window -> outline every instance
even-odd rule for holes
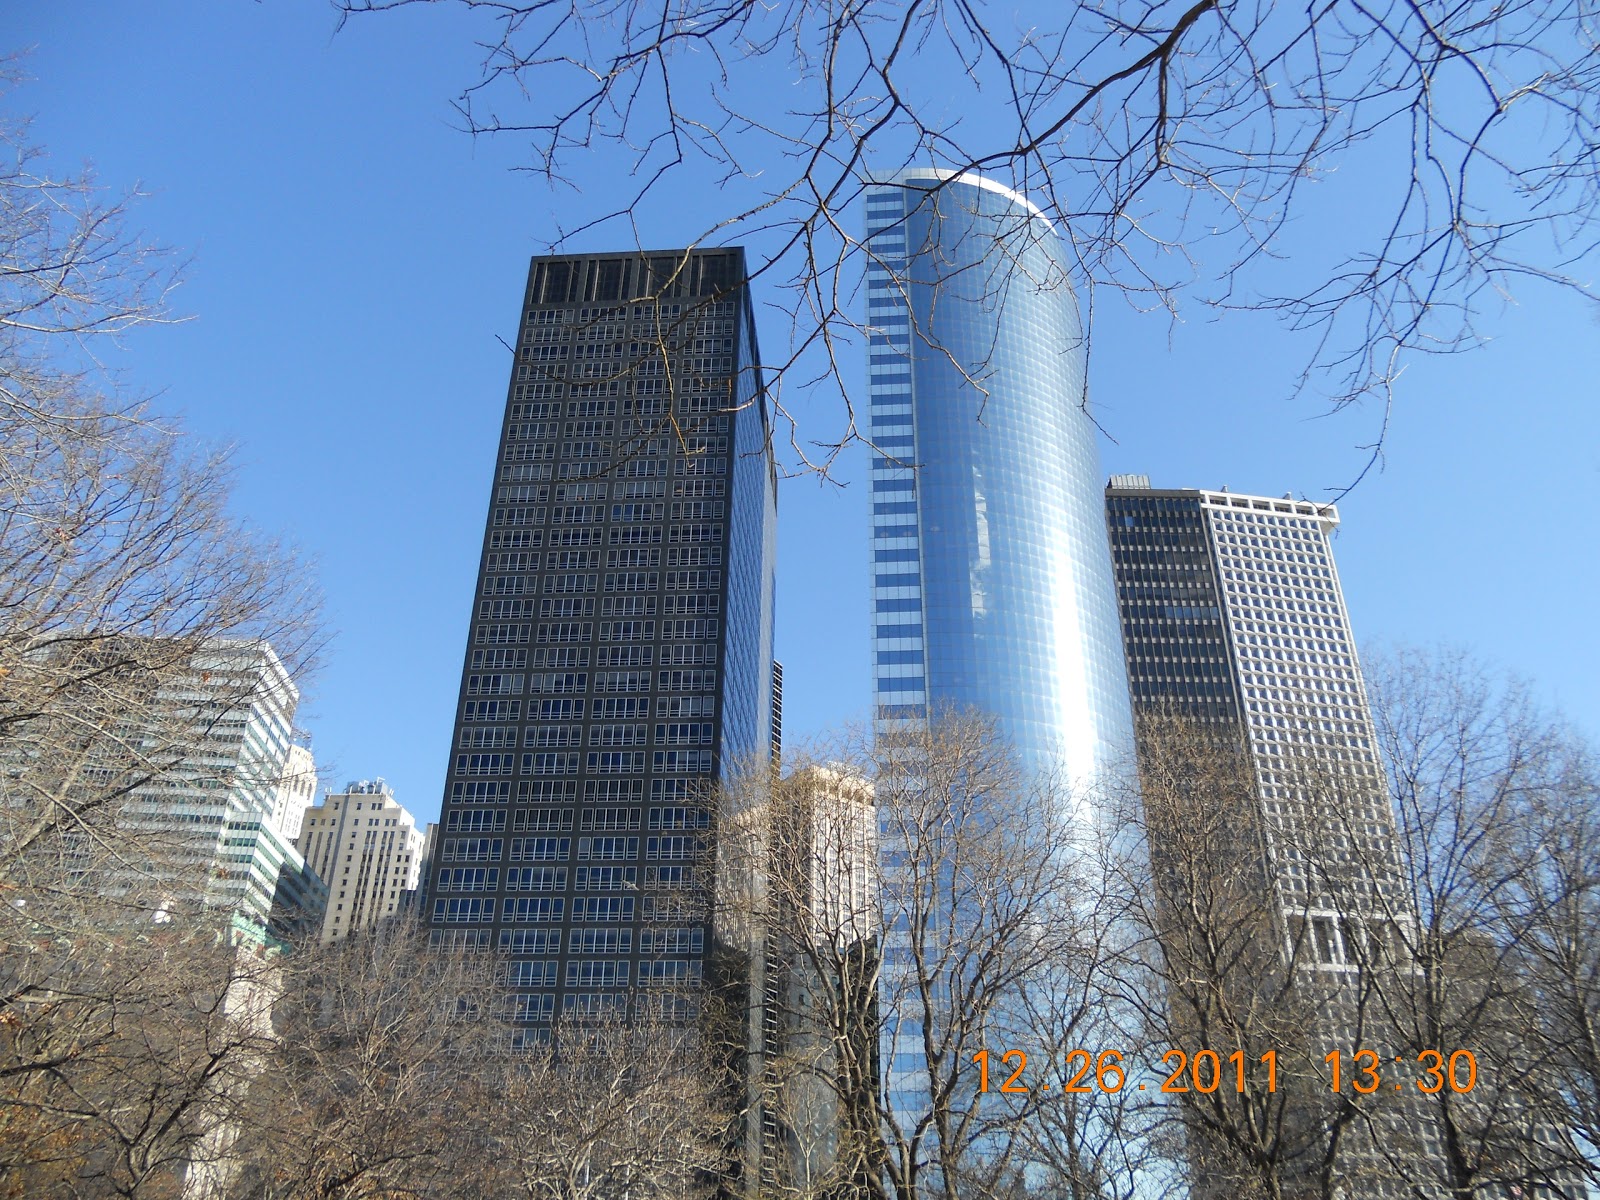
[[[525,898],[520,897],[505,899],[502,915],[503,922],[509,923],[528,923],[560,921],[563,917],[565,902],[563,898]]]
[[[513,987],[553,987],[557,981],[557,963],[553,961],[526,961],[508,964],[503,983]]]
[[[632,890],[637,889],[637,867],[609,866],[605,867],[576,867],[575,887],[579,890],[601,891]]]
[[[526,867],[507,869],[506,889],[512,891],[559,891],[565,889],[567,880],[567,867]]]
[[[702,967],[699,961],[684,959],[662,959],[639,963],[639,983],[676,983],[697,982],[701,981]]]
[[[613,807],[602,807],[585,810],[581,827],[586,830],[605,831],[615,830],[620,831],[635,830],[639,829],[640,813],[639,808]],[[580,838],[579,854],[583,855],[582,842]],[[638,781],[598,781],[603,782],[640,782]]]
[[[660,745],[707,745],[713,741],[713,725],[709,722],[657,724],[655,728],[655,744]]]
[[[436,887],[441,891],[477,891],[494,890],[498,887],[499,872],[498,868],[455,868],[440,871]]]
[[[570,838],[556,838],[539,837],[535,838],[512,838],[510,858],[514,861],[565,861],[569,856],[571,842]],[[570,826],[570,812],[567,822]],[[538,814],[554,816],[558,814]]]
[[[646,851],[646,859],[692,859],[701,854],[705,848],[700,838],[689,836],[668,836],[647,838]]]
[[[541,774],[575,774],[578,769],[578,755],[574,753],[550,752],[543,752],[523,756],[523,765],[524,773]]]
[[[640,934],[640,950],[644,953],[673,954],[697,954],[703,951],[703,931],[699,928],[684,928],[680,927],[654,930],[646,929]]]
[[[564,986],[569,988],[583,986],[625,986],[629,983],[630,963],[626,961],[604,960],[568,961]]]
[[[441,850],[441,862],[463,861],[499,861],[504,844],[502,839],[477,838],[446,839]],[[475,813],[470,815],[478,816],[485,814]]]
[[[502,930],[500,934],[499,947],[501,951],[511,954],[556,954],[560,952],[561,938],[561,930]]]
[[[573,900],[573,920],[577,922],[597,923],[610,922],[630,922],[634,919],[634,897],[580,897]]]
[[[649,828],[653,830],[658,829],[704,829],[709,827],[710,815],[706,809],[684,806],[652,808],[649,815]],[[686,781],[655,781],[659,782],[688,782]]]
[[[601,993],[589,993],[573,992],[566,995],[563,1001],[564,1012],[578,1016],[600,1016],[624,1009],[626,1005],[626,995],[616,995]]]
[[[579,838],[577,856],[580,861],[589,860],[630,860],[638,858],[639,842],[638,837],[595,837],[597,838]],[[613,828],[627,828],[628,826],[619,823]],[[618,810],[626,813],[634,810]]]
[[[669,750],[655,752],[653,756],[654,769],[659,772],[672,773],[693,773],[702,774],[711,772],[713,768],[711,750]]]
[[[450,899],[435,899],[433,917],[434,923],[473,923],[492,922],[496,903],[493,899],[471,898],[452,898]]]
[[[543,994],[519,995],[512,997],[511,1018],[517,1022],[546,1022],[552,1020],[554,1008],[554,995],[549,993]]]
[[[602,774],[641,773],[644,769],[644,752],[609,751],[589,754],[587,760],[588,769],[591,773]]]
[[[646,868],[646,887],[683,888],[693,887],[694,882],[694,868],[690,866],[661,866]]]
[[[571,954],[596,955],[605,955],[631,952],[632,945],[632,930],[579,930],[573,932],[570,944]]]
[[[459,811],[450,813],[448,824],[448,830],[467,832],[484,831],[488,832],[504,830],[506,815],[505,810],[493,811],[480,811],[463,812]]]
[[[596,724],[589,728],[589,745],[594,746],[634,746],[647,744],[647,726],[640,724]]]

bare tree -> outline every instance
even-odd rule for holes
[[[1176,1101],[1196,1187],[1255,1195],[1482,1195],[1487,1192],[1581,1196],[1594,1168],[1587,1158],[1583,1033],[1595,1000],[1592,956],[1577,931],[1594,902],[1589,812],[1595,795],[1592,756],[1568,729],[1539,711],[1520,688],[1496,685],[1469,659],[1407,651],[1369,673],[1388,787],[1333,747],[1305,746],[1275,762],[1271,801],[1226,728],[1147,716],[1140,728],[1140,796],[1127,822],[1147,837],[1155,887],[1139,919],[1147,946],[1123,979],[1157,981],[1134,991],[1180,1067],[1201,1047],[1250,1062],[1267,1048],[1276,1058],[1277,1094],[1223,1086],[1201,1095],[1190,1077]],[[1124,886],[1136,897],[1144,859],[1135,855]]]
[[[495,1175],[494,1194],[537,1200],[600,1200],[623,1195],[660,1197],[664,1200],[709,1200],[722,1180],[728,1117],[721,1107],[725,1064],[715,1055],[716,1043],[681,1023],[663,1020],[643,1004],[630,1021],[616,1014],[557,1021],[553,1045],[506,1059],[492,1078],[493,1107],[486,1115],[490,1127],[489,1156]]]
[[[1513,910],[1522,933],[1516,963],[1518,976],[1526,980],[1534,1017],[1533,1032],[1517,1031],[1533,1041],[1546,1103],[1543,1114],[1554,1131],[1566,1131],[1577,1145],[1590,1148],[1577,1168],[1586,1172],[1592,1188],[1600,1179],[1591,1149],[1600,1145],[1600,941],[1594,934],[1600,927],[1600,774],[1592,749],[1568,739],[1547,779],[1551,786],[1535,795],[1526,842],[1518,859],[1522,869]],[[1562,1137],[1556,1144],[1570,1163],[1571,1147]]]
[[[1104,918],[1089,879],[1093,860],[1074,820],[1078,798],[1056,781],[1027,777],[989,720],[948,713],[929,724],[881,731],[868,747],[853,739],[829,746],[782,781],[763,780],[731,798],[718,838],[755,882],[745,905],[764,965],[764,1002],[770,1014],[762,1097],[774,1167],[762,1182],[778,1194],[951,1198],[1014,1195],[1047,1174],[1064,1195],[1130,1196],[1142,1146],[1115,1090],[1098,1089],[1054,1103],[1072,1050],[1102,1038],[1107,1050],[1119,1044],[1107,1028],[1096,1032]]]
[[[847,397],[844,419],[795,439],[800,459],[823,470],[856,434],[855,379],[842,376],[836,351],[860,334],[859,266],[871,256],[848,209],[868,181],[910,165],[983,172],[1032,195],[1073,247],[1075,287],[1091,301],[1109,287],[1139,306],[1176,312],[1185,296],[1215,310],[1263,309],[1311,338],[1304,379],[1337,405],[1387,387],[1407,353],[1471,345],[1482,301],[1527,275],[1564,282],[1593,246],[1600,118],[1594,12],[1583,0],[1372,6],[1349,0],[1290,11],[1267,0],[1069,5],[1031,16],[967,1],[827,6],[712,0],[667,4],[617,0],[597,4],[456,0],[481,21],[482,70],[455,102],[467,131],[527,139],[531,170],[554,185],[605,195],[581,226],[558,231],[557,244],[610,225],[631,234],[643,207],[664,196],[715,189],[720,209],[689,241],[743,240],[757,250],[753,273],[784,293],[791,338],[766,368]],[[337,0],[344,20],[425,0]],[[1315,243],[1294,231],[1297,222],[1315,225]],[[1359,202],[1339,181],[1358,175]]]
[[[1387,1020],[1406,1035],[1413,1052],[1439,1051],[1446,1074],[1427,1096],[1443,1151],[1437,1183],[1453,1196],[1478,1195],[1486,1186],[1582,1197],[1596,1170],[1591,1156],[1595,1086],[1593,1035],[1600,997],[1592,933],[1596,896],[1594,809],[1597,790],[1592,755],[1574,733],[1539,709],[1524,686],[1497,680],[1464,654],[1401,651],[1371,671],[1375,712],[1400,825],[1406,899],[1417,917],[1405,945],[1414,970],[1389,976],[1381,990]]]
[[[195,753],[241,708],[260,698],[264,676],[222,664],[230,645],[271,642],[292,671],[304,665],[315,641],[316,602],[302,568],[287,550],[245,528],[227,512],[228,470],[225,455],[186,448],[178,431],[119,394],[113,378],[96,363],[95,346],[141,324],[167,319],[165,298],[175,278],[171,258],[125,231],[125,202],[103,198],[89,177],[51,177],[21,123],[0,125],[0,531],[0,681],[0,938],[31,939],[42,925],[63,923],[80,939],[117,922],[103,884],[107,869],[122,879],[127,909],[150,917],[172,893],[165,869],[187,838],[129,817],[129,800],[141,789],[174,785],[227,790],[234,778],[207,778]],[[39,982],[6,980],[4,995]],[[130,885],[141,874],[158,885],[142,891]]]
[[[282,988],[273,1007],[274,1050],[251,1087],[252,1116],[232,1150],[239,1182],[227,1193],[269,1200],[341,1200],[461,1194],[484,1169],[495,1097],[489,1080],[496,1055],[507,1050],[508,1032],[489,954],[428,949],[425,932],[401,921],[325,946],[307,944],[282,961]]]
[[[1124,801],[1118,823],[1124,837],[1109,848],[1110,885],[1125,894],[1133,932],[1117,982],[1141,1019],[1156,1071],[1145,1085],[1165,1114],[1170,1138],[1185,1146],[1189,1177],[1199,1195],[1275,1198],[1390,1194],[1353,1151],[1367,1133],[1365,1116],[1349,1095],[1329,1088],[1323,1056],[1370,1024],[1370,990],[1319,974],[1312,922],[1294,919],[1274,878],[1275,863],[1256,775],[1228,726],[1203,725],[1180,717],[1146,713],[1139,721],[1139,791]]]
[[[272,959],[252,946],[234,947],[219,925],[172,921],[80,943],[71,971],[56,967],[47,973],[49,983],[10,1000],[0,1028],[0,1195],[76,1198],[178,1196],[188,1175],[217,1168],[226,1144],[217,1134],[242,1120],[246,1081],[272,1045],[266,1014],[277,986]],[[53,959],[60,931],[41,931],[35,944],[10,951]]]
[[[1595,793],[1591,758],[1570,732],[1540,713],[1518,689],[1495,688],[1468,660],[1407,652],[1371,672],[1377,727],[1397,822],[1391,827],[1371,803],[1376,780],[1308,747],[1275,763],[1277,801],[1293,800],[1295,819],[1275,819],[1254,772],[1226,728],[1147,715],[1140,728],[1140,793],[1124,821],[1148,841],[1148,855],[1114,853],[1135,913],[1143,938],[1119,977],[1179,1072],[1172,1114],[1184,1137],[1192,1184],[1203,1193],[1271,1196],[1536,1194],[1579,1198],[1592,1175],[1583,1098],[1593,1093],[1582,1040],[1595,1003],[1593,956],[1576,932],[1594,903],[1589,811]],[[1272,1051],[1276,1087],[1263,1089],[1259,1061]],[[1146,858],[1153,868],[1153,890],[1140,891]],[[1216,1055],[1201,1072],[1197,1051]]]
[[[88,176],[53,176],[22,121],[0,120],[0,786],[0,1023],[5,1035],[0,1111],[7,1165],[29,1195],[166,1195],[181,1183],[182,1163],[210,1155],[211,1136],[233,1109],[238,1077],[262,1046],[261,1023],[249,1019],[263,962],[233,945],[223,914],[196,912],[189,903],[217,891],[214,863],[195,847],[220,836],[220,820],[190,798],[226,795],[235,787],[272,788],[269,764],[210,752],[236,736],[231,724],[287,676],[240,668],[242,658],[267,657],[266,637],[296,666],[314,641],[315,606],[295,558],[228,515],[226,456],[185,447],[178,431],[123,394],[103,360],[124,332],[170,317],[165,300],[177,277],[173,257],[127,231],[127,199],[107,198]]]
[[[233,1132],[222,1184],[211,1195],[272,1200],[365,1200],[483,1195],[549,1200],[594,1200],[626,1194],[692,1200],[711,1196],[725,1177],[727,1127],[725,1065],[718,1040],[674,1017],[674,1006],[649,1003],[660,991],[640,995],[634,1011],[563,1015],[551,1024],[530,1024],[508,993],[501,959],[489,950],[429,947],[426,929],[395,921],[330,945],[306,945],[279,963],[282,981],[272,1008],[272,1050],[250,1082],[247,1121]]]

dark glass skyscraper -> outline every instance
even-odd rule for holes
[[[776,474],[768,450],[769,418],[741,249],[534,258],[530,267],[473,604],[427,915],[434,942],[497,950],[505,955],[517,1022],[538,1029],[558,1015],[621,1011],[656,984],[680,1006],[702,977],[710,935],[704,786],[742,762],[771,754]]]
[[[940,706],[971,707],[990,713],[1032,768],[1060,767],[1082,780],[1120,760],[1131,746],[1131,727],[1111,567],[1105,539],[1095,427],[1085,411],[1083,336],[1059,235],[1027,199],[986,178],[930,170],[906,171],[866,190],[871,400],[875,686],[879,720],[915,719]]]

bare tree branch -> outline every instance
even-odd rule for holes
[[[839,450],[855,440],[857,380],[838,352],[864,340],[857,282],[866,250],[849,209],[867,183],[911,165],[983,172],[1033,196],[1074,249],[1073,287],[1088,298],[1109,287],[1140,307],[1264,310],[1311,339],[1300,388],[1317,390],[1335,407],[1387,390],[1409,355],[1471,346],[1484,302],[1530,276],[1582,289],[1595,242],[1600,65],[1590,0],[1518,0],[1513,4],[1332,0],[1292,9],[1263,0],[1140,0],[1052,9],[1032,24],[970,0],[828,6],[801,2],[607,0],[602,4],[453,0],[482,21],[482,71],[456,102],[467,131],[526,139],[533,171],[553,186],[589,191],[629,166],[634,183],[552,245],[622,223],[658,198],[715,195],[718,214],[684,241],[745,241],[789,325],[788,345],[763,366],[803,397],[781,399],[795,464],[827,475]],[[371,13],[446,0],[337,0],[342,26]],[[846,407],[832,419],[797,421],[811,394]],[[1359,198],[1339,179],[1359,175]]]

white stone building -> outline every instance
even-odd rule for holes
[[[309,746],[298,742],[290,744],[281,779],[276,792],[271,819],[284,838],[291,842],[299,837],[305,812],[316,803],[317,775],[313,754]]]

